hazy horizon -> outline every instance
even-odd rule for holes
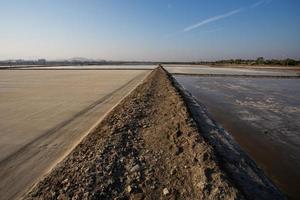
[[[92,59],[135,61],[189,61],[229,59],[233,58],[252,59],[262,56],[268,59],[274,58],[278,59],[287,58],[300,59],[300,1],[290,0],[229,0],[225,2],[220,0],[197,0],[189,1],[171,0],[161,1],[155,0],[151,1],[125,0],[121,2],[114,0],[105,0],[101,1],[91,0],[86,1],[80,0],[73,1],[69,0],[46,0],[42,1],[34,0],[23,1],[11,0],[0,2],[0,60],[15,59],[34,59],[43,58],[50,60],[67,59],[77,57]]]

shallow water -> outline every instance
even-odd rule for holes
[[[206,106],[212,117],[216,120],[229,132],[230,132],[239,143],[250,155],[274,182],[286,193],[291,197],[295,199],[300,199],[300,193],[298,189],[300,188],[300,122],[300,79],[257,78],[216,77],[202,77],[182,75],[174,76],[179,83],[183,85],[198,101]]]

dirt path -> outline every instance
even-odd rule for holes
[[[99,125],[95,131],[91,133],[60,164],[28,193],[25,199],[158,199],[244,199],[244,193],[220,166],[219,160],[213,148],[203,137],[178,91],[173,85],[167,73],[161,68],[157,68],[149,75],[147,79],[119,104]]]
[[[50,170],[68,154],[86,135],[101,119],[107,112],[137,85],[145,78],[145,73],[141,73],[122,86],[84,108],[79,112],[67,119],[33,140],[29,143],[20,149],[4,159],[0,160],[0,199],[16,199],[23,195],[35,182]]]

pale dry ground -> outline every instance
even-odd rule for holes
[[[103,70],[99,71],[93,70],[86,71],[82,70],[2,70],[0,73],[0,111],[1,115],[0,126],[0,199],[15,199],[21,195],[36,181],[47,172],[68,153],[105,114],[107,112],[139,83],[149,72],[145,70],[113,70],[115,71]]]
[[[101,70],[106,69],[110,69],[114,70],[119,69],[130,69],[145,70],[149,70],[153,69],[157,67],[156,65],[82,65],[78,66],[74,65],[75,66],[41,66],[43,67],[30,66],[30,68],[26,67],[22,68],[23,69],[90,69],[88,70],[95,69]]]

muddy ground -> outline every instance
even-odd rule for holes
[[[179,92],[173,85],[167,73],[161,68],[157,68],[148,76],[146,80],[129,95],[102,121],[96,129],[92,132],[75,148],[73,152],[27,194],[26,199],[247,199],[247,195],[224,169],[213,147],[205,140],[191,116],[185,103]]]

